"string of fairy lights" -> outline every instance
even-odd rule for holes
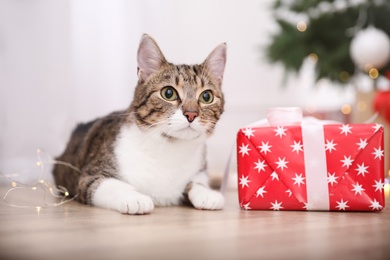
[[[10,187],[2,197],[1,200],[8,205],[13,207],[31,209],[35,210],[39,214],[42,209],[60,206],[76,199],[77,195],[71,196],[67,189],[61,186],[55,187],[47,178],[47,169],[49,164],[60,164],[71,168],[77,171],[81,171],[78,168],[68,163],[52,159],[48,154],[41,149],[36,149],[37,159],[35,166],[40,168],[40,176],[38,180],[28,184],[21,183],[6,175],[0,172],[0,177],[3,177],[9,183]],[[43,198],[26,204],[26,202],[15,202],[12,200],[13,194],[16,190],[22,190],[36,193],[43,192]],[[388,178],[386,178],[384,188],[385,196],[389,196],[390,190],[390,184]],[[30,196],[29,198],[30,202],[33,199]],[[43,155],[47,160],[43,160]],[[31,196],[35,198],[39,196]],[[27,192],[23,194],[26,196]],[[390,177],[390,170],[389,175]]]
[[[55,160],[51,157],[43,150],[38,148],[36,151],[37,159],[33,167],[39,167],[40,174],[39,178],[31,183],[26,184],[18,181],[5,174],[0,172],[0,177],[4,178],[9,183],[10,187],[0,199],[9,206],[20,208],[34,209],[39,213],[42,208],[55,207],[62,205],[75,199],[78,195],[71,196],[67,189],[61,186],[57,187],[49,181],[47,176],[49,167],[49,165],[60,164],[71,168],[77,171],[81,171],[74,166],[65,162]],[[25,196],[31,192],[35,193],[35,196],[29,196],[28,201],[24,200],[20,200],[20,193],[16,192],[21,190],[25,191]],[[43,192],[43,198],[38,195],[42,195]],[[40,199],[36,200],[35,199],[40,197]],[[22,174],[16,174],[17,176]],[[18,197],[18,201],[16,197]]]

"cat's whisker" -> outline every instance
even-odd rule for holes
[[[148,138],[146,141],[145,146],[148,147],[153,147],[154,150],[161,151],[165,145],[169,142],[169,138],[162,134],[164,133],[169,135],[170,129],[170,127],[166,125],[164,125],[157,128],[152,129],[152,131],[149,130],[148,133]]]
[[[167,120],[161,120],[163,121],[159,121],[148,126],[147,129],[153,128],[155,126],[161,124],[167,123]]]
[[[165,137],[161,134],[167,130],[168,128],[168,126],[166,125],[162,125],[157,128],[152,127],[148,128],[147,133],[148,138],[145,140],[144,145],[147,147],[155,147],[157,143],[155,142],[161,142],[162,140],[160,139]],[[161,121],[155,124],[155,125],[159,124],[166,123],[165,121]]]

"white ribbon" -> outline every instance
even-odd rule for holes
[[[327,172],[326,155],[324,143],[324,129],[322,124],[302,123],[302,139],[304,147],[304,160],[306,179],[307,203],[307,210],[329,210],[329,193],[327,179]]]
[[[327,179],[327,170],[324,134],[324,125],[326,124],[339,123],[332,121],[321,120],[311,117],[303,118],[301,108],[271,108],[267,114],[267,119],[270,125],[301,125],[302,133],[302,140],[304,148],[304,160],[306,180],[307,204],[307,210],[329,210],[329,193]]]

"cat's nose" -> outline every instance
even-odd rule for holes
[[[194,112],[184,112],[183,115],[184,113],[184,117],[185,115],[187,119],[190,123],[194,121],[194,120],[198,115],[198,113]]]

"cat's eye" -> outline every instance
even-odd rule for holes
[[[170,101],[174,101],[178,99],[178,95],[176,90],[171,86],[165,86],[161,91],[161,95],[165,100]]]
[[[200,102],[206,104],[211,104],[213,102],[214,98],[213,94],[211,90],[207,90],[205,91],[204,91],[200,94],[199,99]]]

